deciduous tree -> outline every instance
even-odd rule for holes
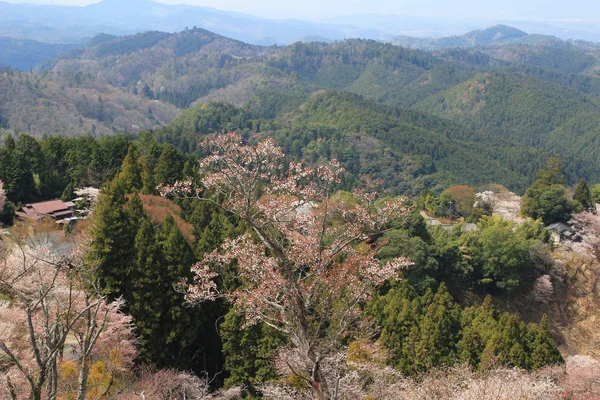
[[[245,145],[238,134],[230,133],[223,135],[211,135],[203,142],[210,155],[199,163],[204,173],[201,180],[203,188],[225,200],[219,206],[243,219],[250,228],[250,232],[225,242],[220,249],[209,254],[192,268],[196,274],[195,284],[189,287],[188,298],[192,301],[214,298],[218,295],[216,284],[211,280],[216,274],[211,268],[236,262],[243,285],[237,290],[226,293],[227,297],[245,313],[248,324],[263,322],[284,334],[289,340],[293,352],[300,360],[293,372],[317,399],[331,399],[336,384],[323,373],[322,366],[342,344],[343,340],[359,329],[360,305],[370,297],[374,287],[389,278],[396,277],[400,269],[410,264],[407,259],[398,258],[381,266],[375,255],[377,250],[368,244],[370,235],[383,231],[392,216],[406,214],[407,210],[402,200],[377,202],[376,194],[355,190],[351,201],[332,194],[342,168],[335,162],[315,168],[291,162],[283,172],[283,155],[272,139],[267,139],[254,146]],[[195,196],[202,192],[189,180],[160,188],[162,193]]]

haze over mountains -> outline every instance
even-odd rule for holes
[[[481,29],[500,23],[506,23],[531,33],[554,35],[560,38],[600,41],[600,30],[593,20],[580,19],[585,16],[561,11],[565,18],[547,23],[539,22],[543,11],[549,7],[538,7],[529,14],[539,18],[530,20],[523,18],[510,19],[511,14],[490,12],[488,17],[455,18],[449,15],[439,15],[432,11],[445,9],[440,5],[425,3],[418,5],[413,4],[410,8],[416,15],[404,16],[378,13],[339,16],[322,19],[316,22],[291,19],[268,19],[246,14],[188,5],[170,5],[147,0],[120,1],[116,0],[104,0],[84,7],[70,6],[0,3],[0,36],[6,36],[52,42],[80,43],[100,33],[120,35],[137,33],[152,30],[175,32],[196,26],[239,40],[254,44],[287,44],[309,37],[318,37],[333,40],[356,38],[386,40],[399,35],[426,37],[437,37],[460,34],[476,29]],[[558,3],[553,9],[561,10],[567,7]],[[593,10],[589,16],[594,17]]]

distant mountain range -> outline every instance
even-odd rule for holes
[[[43,63],[31,73],[10,70],[0,73],[0,129],[34,134],[95,135],[165,129],[171,141],[184,149],[195,145],[198,132],[207,133],[219,129],[258,129],[276,135],[298,154],[311,153],[320,142],[310,143],[321,136],[352,147],[346,157],[356,157],[356,169],[383,177],[401,192],[410,187],[426,188],[433,184],[500,182],[521,191],[528,186],[537,169],[551,153],[562,156],[570,179],[583,176],[600,182],[600,45],[588,42],[566,41],[544,35],[531,35],[507,26],[498,26],[446,39],[419,40],[414,43],[427,44],[430,52],[371,40],[352,39],[331,43],[317,42],[267,47],[244,43],[196,27],[175,34],[155,31],[126,36],[99,35],[88,41],[87,46],[70,50]],[[208,103],[217,101],[231,104],[217,107],[202,122],[177,119],[186,133],[185,141],[178,130],[169,132],[170,122],[188,108],[201,112]],[[428,171],[416,187],[410,176],[420,176],[418,171]],[[232,106],[238,116],[228,122],[224,116]],[[294,145],[296,133],[302,135]]]
[[[335,17],[316,22],[293,20],[280,20],[261,18],[246,14],[188,5],[169,5],[147,0],[104,0],[86,7],[24,4],[13,4],[0,1],[0,36],[59,43],[81,43],[100,33],[124,35],[156,30],[171,33],[194,27],[203,28],[225,36],[253,44],[269,45],[273,44],[286,45],[305,38],[318,37],[328,41],[355,38],[386,40],[399,35],[419,37],[439,37],[459,34],[501,23],[505,23],[528,32],[550,35],[563,39],[577,39],[600,42],[600,28],[595,24],[567,20],[544,23],[532,21],[503,21],[422,17],[371,14]]]
[[[101,33],[123,35],[155,30],[167,32],[175,32],[194,27],[204,28],[219,34],[249,43],[266,45],[291,43],[307,36],[317,36],[334,40],[356,37],[375,39],[391,37],[390,33],[383,35],[379,30],[360,28],[348,25],[337,25],[294,20],[271,20],[240,13],[222,11],[211,8],[185,5],[167,5],[148,0],[105,0],[85,7],[0,3],[0,36],[6,36],[56,42],[81,42]]]

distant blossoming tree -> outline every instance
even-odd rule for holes
[[[0,180],[0,212],[3,208],[6,200],[6,195],[4,189],[3,190],[3,185],[4,185],[2,180]]]
[[[245,145],[237,133],[208,136],[203,145],[210,155],[200,162],[201,174],[200,186],[189,180],[158,188],[162,194],[195,197],[211,201],[242,219],[249,228],[248,233],[234,239],[226,240],[220,249],[209,254],[193,267],[196,277],[188,292],[189,301],[207,300],[222,295],[245,311],[248,325],[260,321],[280,331],[287,336],[299,362],[295,364],[294,373],[318,399],[331,399],[336,386],[321,369],[327,359],[335,354],[344,339],[360,329],[360,305],[369,298],[375,287],[387,279],[397,277],[399,270],[410,264],[409,260],[400,257],[381,266],[375,255],[377,250],[369,241],[371,236],[388,228],[392,218],[405,215],[408,211],[402,199],[394,201],[379,199],[376,194],[361,190],[345,195],[332,193],[343,169],[336,161],[314,168],[293,161],[285,167],[283,154],[272,139],[267,139],[253,146]],[[241,283],[240,289],[219,291],[213,280],[218,267],[236,262]]]
[[[15,237],[10,240],[1,240],[4,254],[0,254],[0,344],[0,377],[3,381],[4,393],[12,400],[25,398],[36,400],[44,398],[55,399],[59,395],[60,377],[59,368],[65,352],[65,343],[69,335],[77,336],[79,346],[73,345],[80,362],[74,386],[74,399],[83,400],[87,399],[88,379],[92,354],[96,357],[116,349],[132,358],[135,354],[131,324],[131,319],[119,312],[121,303],[106,304],[103,298],[95,295],[95,291],[89,289],[90,283],[82,261],[86,246],[81,247],[72,241],[48,234],[37,233],[24,237]]]

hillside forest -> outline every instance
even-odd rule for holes
[[[467,46],[462,43],[423,42],[413,48],[365,40],[264,47],[242,43],[196,28],[174,34],[152,32],[122,37],[99,35],[82,48],[69,50],[27,72],[5,69],[0,76],[0,399],[393,399],[600,399],[599,311],[600,245],[599,78],[597,44],[525,36],[506,27],[494,28],[512,36],[505,42]],[[25,205],[59,199],[71,205],[76,217],[69,221],[47,216],[23,217]]]

